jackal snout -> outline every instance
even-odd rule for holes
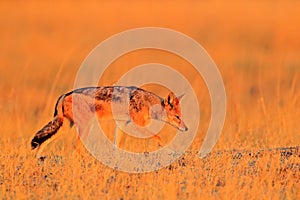
[[[188,128],[183,121],[181,113],[180,103],[179,102],[183,96],[182,94],[180,97],[176,97],[173,92],[170,92],[169,94],[164,101],[164,107],[166,114],[166,121],[170,124],[178,129],[178,130],[183,131],[187,131],[188,129]]]

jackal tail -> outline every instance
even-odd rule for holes
[[[50,141],[53,137],[58,131],[63,124],[64,117],[63,116],[63,112],[62,103],[65,95],[62,95],[58,100],[55,107],[54,117],[55,118],[51,121],[40,130],[36,133],[31,141],[31,149],[33,150],[40,147],[43,144],[47,142],[45,141]]]

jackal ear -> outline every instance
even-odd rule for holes
[[[185,94],[182,94],[177,97],[178,101],[179,101],[183,98]]]
[[[173,103],[176,98],[176,97],[173,92],[170,92],[164,102],[165,102],[165,105],[172,105]]]

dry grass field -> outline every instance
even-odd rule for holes
[[[135,1],[128,3],[122,1],[104,2],[64,1],[60,2],[0,1],[0,148],[0,199],[300,199],[300,147],[300,98],[300,2],[291,0],[255,1],[251,3],[207,1],[167,2],[155,1],[150,3]],[[188,79],[196,92],[201,112],[200,126],[196,137],[191,146],[181,158],[169,166],[151,173],[133,174],[113,170],[100,163],[83,148],[75,152],[73,146],[77,134],[74,128],[68,133],[68,127],[62,127],[60,139],[48,146],[44,151],[45,159],[35,159],[29,145],[30,137],[52,118],[55,102],[61,94],[72,90],[77,71],[85,58],[97,44],[114,34],[130,29],[144,26],[163,27],[179,31],[193,38],[205,48],[217,64],[224,80],[227,96],[227,116],[221,136],[213,151],[204,159],[199,159],[197,155],[207,129],[210,117],[210,101],[208,91],[202,78],[194,75],[194,69],[183,59],[166,52],[155,50],[142,50],[129,53],[116,60],[105,72],[98,84],[105,85],[112,85],[128,70],[137,65],[150,62],[164,63],[176,69]],[[157,148],[155,141],[148,141],[125,136],[121,148],[136,151],[151,151]],[[171,129],[160,134],[168,142],[174,136]],[[296,147],[288,149],[281,148]]]

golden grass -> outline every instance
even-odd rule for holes
[[[41,198],[52,199],[166,199],[206,198],[223,199],[299,199],[300,195],[300,159],[299,150],[294,150],[288,159],[278,150],[256,153],[262,149],[300,145],[300,72],[300,27],[299,2],[287,1],[245,3],[237,2],[198,2],[174,3],[164,2],[148,3],[144,2],[124,3],[117,1],[110,3],[64,1],[60,3],[40,2],[8,2],[0,2],[0,21],[1,25],[0,38],[0,131],[2,135],[0,142],[0,198],[9,199],[37,199]],[[217,64],[224,79],[227,95],[227,117],[221,137],[211,155],[201,160],[196,156],[208,125],[210,114],[210,105],[208,92],[201,77],[194,77],[192,67],[184,60],[168,53],[151,50],[133,52],[123,56],[112,64],[99,82],[103,84],[112,84],[127,70],[139,64],[150,62],[159,62],[174,67],[189,79],[197,94],[201,111],[201,118],[199,131],[192,145],[181,159],[170,166],[152,173],[140,174],[129,174],[113,170],[101,164],[84,150],[80,153],[73,151],[73,143],[77,133],[73,128],[68,136],[66,127],[62,130],[62,138],[44,151],[47,158],[43,161],[34,159],[34,154],[30,151],[28,141],[33,134],[51,119],[57,97],[61,94],[71,90],[78,69],[82,61],[97,44],[113,34],[129,29],[144,26],[159,26],[178,30],[190,36],[202,44]],[[141,145],[137,141],[127,137],[124,142],[123,149]],[[243,156],[239,158],[231,149],[240,149]]]

